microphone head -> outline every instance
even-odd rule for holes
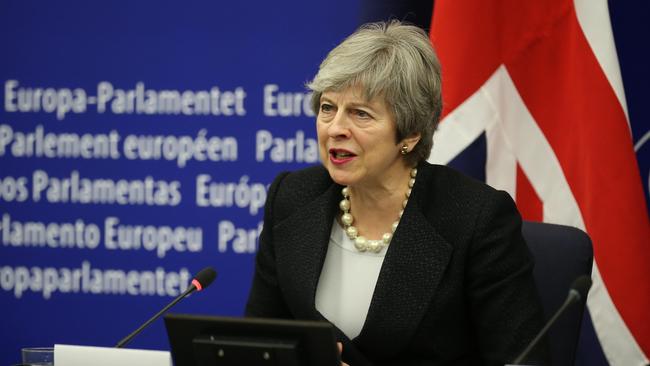
[[[579,277],[572,283],[570,292],[574,293],[579,296],[578,299],[579,300],[586,297],[589,290],[592,284],[592,281],[589,275],[583,275]]]
[[[211,267],[206,267],[197,274],[192,281],[192,286],[193,284],[196,288],[198,292],[205,288],[209,286],[215,279],[217,275],[216,271]]]

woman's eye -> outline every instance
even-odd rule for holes
[[[331,105],[327,104],[322,104],[319,111],[327,113],[332,111],[333,109],[333,107]]]
[[[362,110],[355,110],[355,114],[359,117],[364,119],[369,118],[371,118],[370,114]]]

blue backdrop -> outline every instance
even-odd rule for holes
[[[241,315],[251,280],[255,248],[268,184],[279,171],[299,168],[315,162],[313,119],[306,108],[304,83],[312,78],[326,52],[356,28],[359,16],[358,3],[345,1],[318,4],[298,1],[272,2],[193,2],[123,1],[100,3],[83,1],[47,2],[3,1],[0,5],[0,43],[4,52],[0,64],[3,106],[0,118],[0,301],[3,311],[0,365],[19,361],[21,347],[60,343],[111,346],[173,298],[191,274],[210,264],[220,273],[211,290],[196,295],[174,308],[178,312]],[[157,322],[129,346],[141,348],[168,348],[163,322]]]

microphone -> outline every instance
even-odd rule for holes
[[[121,348],[133,339],[137,335],[159,317],[180,301],[195,291],[200,291],[208,287],[213,282],[217,275],[216,271],[211,267],[206,267],[197,274],[191,282],[190,286],[180,295],[156,314],[134,331],[116,344],[115,348]]]
[[[564,313],[569,306],[586,298],[587,294],[592,283],[591,278],[587,275],[582,275],[575,280],[572,284],[567,297],[563,304],[546,324],[542,329],[521,354],[517,357],[513,363],[513,365],[517,365],[521,364],[532,350],[555,322],[560,315]]]

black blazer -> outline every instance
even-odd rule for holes
[[[337,335],[343,343],[343,360],[354,366],[371,364],[392,365],[500,365],[512,361],[542,326],[542,312],[532,275],[533,263],[521,233],[521,219],[510,196],[463,175],[447,167],[421,163],[412,193],[385,257],[362,331],[351,341],[339,329]],[[246,308],[247,316],[316,320],[325,319],[315,308],[315,292],[328,246],[331,229],[341,198],[341,186],[333,182],[324,168],[319,166],[277,176],[269,191],[252,288]],[[536,357],[546,358],[544,352]]]

